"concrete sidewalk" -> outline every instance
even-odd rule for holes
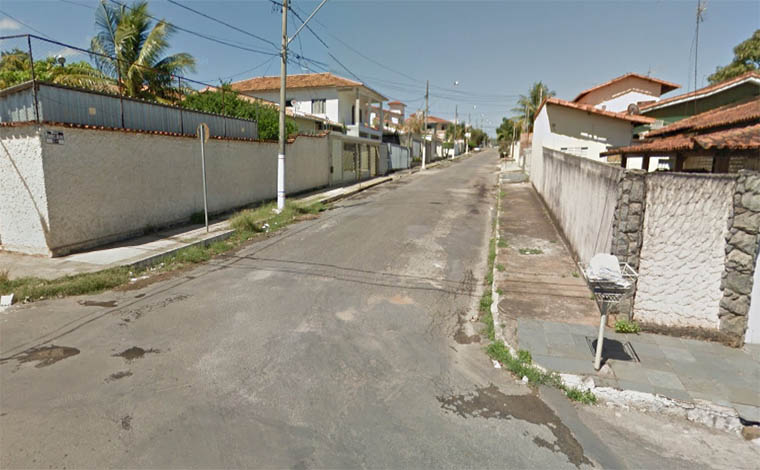
[[[0,251],[0,270],[8,270],[10,279],[24,277],[36,277],[44,279],[52,279],[67,275],[89,273],[120,266],[137,267],[149,264],[157,259],[171,254],[181,249],[200,244],[207,244],[230,237],[235,232],[228,226],[228,216],[211,224],[207,233],[204,225],[188,225],[161,230],[147,235],[107,245],[90,250],[54,258],[39,256],[24,255]],[[328,203],[352,195],[380,184],[412,174],[417,171],[406,170],[401,172],[360,182],[352,185],[318,191],[295,199],[306,204],[320,202]],[[437,166],[438,162],[428,166]]]
[[[750,344],[739,350],[715,343],[653,334],[623,335],[607,327],[605,345],[606,373],[597,373],[593,367],[593,345],[598,329],[599,311],[567,246],[532,186],[516,172],[501,172],[501,209],[498,216],[501,241],[497,254],[496,288],[500,290],[498,313],[503,336],[513,348],[529,350],[536,364],[557,372],[594,377],[595,385],[657,394],[670,398],[689,402],[703,400],[734,408],[743,419],[760,422],[760,348]],[[626,354],[612,357],[615,346]]]

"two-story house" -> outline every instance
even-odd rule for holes
[[[322,117],[345,126],[347,135],[356,137],[367,138],[380,141],[382,137],[382,127],[383,119],[379,119],[375,127],[372,122],[371,107],[377,105],[382,116],[382,103],[388,99],[363,83],[328,73],[288,75],[286,88],[287,92],[287,105],[296,112]],[[231,88],[235,91],[248,95],[275,102],[279,101],[280,79],[279,75],[253,78],[232,83]]]

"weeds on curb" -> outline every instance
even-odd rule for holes
[[[564,385],[559,375],[555,372],[545,372],[532,364],[532,359],[530,353],[524,350],[519,350],[515,358],[501,341],[493,341],[487,348],[486,351],[489,356],[518,377],[523,378],[527,378],[528,382],[534,385],[545,385],[554,387],[563,391],[569,399],[585,404],[594,404],[597,400],[596,396],[589,390],[581,390],[577,388]]]
[[[638,334],[640,331],[640,326],[635,322],[629,321],[625,319],[622,319],[615,322],[615,331],[618,333],[631,333]]]
[[[230,225],[237,230],[228,240],[213,242],[207,245],[196,245],[179,250],[173,254],[156,261],[153,265],[142,268],[117,267],[96,272],[62,277],[50,280],[32,277],[27,277],[10,280],[8,271],[0,271],[0,295],[14,293],[18,301],[32,301],[53,298],[96,293],[126,284],[131,280],[149,273],[169,272],[186,266],[205,262],[218,255],[236,248],[260,232],[264,224],[269,224],[269,231],[275,231],[296,220],[299,215],[314,214],[324,210],[326,206],[321,203],[302,205],[295,203],[287,203],[285,209],[279,214],[273,214],[274,203],[269,203],[252,210],[243,211],[230,218]]]
[[[501,248],[505,248],[509,246],[507,241],[502,238],[500,238],[498,242],[498,247]]]
[[[505,271],[505,267],[501,264],[497,264],[496,267],[497,271],[501,272]]]
[[[541,249],[533,248],[521,248],[520,250],[519,248],[519,253],[523,255],[536,255],[543,254],[543,252]]]

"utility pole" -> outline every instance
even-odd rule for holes
[[[699,35],[699,26],[703,19],[702,14],[706,8],[703,3],[703,0],[698,0],[697,3],[696,19],[695,42],[695,53],[694,76],[694,91],[698,90],[697,89],[698,71],[697,64],[698,66],[698,57]],[[694,103],[694,114],[697,114],[697,101],[695,98]]]
[[[453,143],[454,141],[453,148],[453,156],[456,156],[456,148],[457,136],[458,116],[458,105],[455,105],[455,115],[454,128]]]
[[[283,0],[282,5],[282,37],[281,60],[280,95],[279,124],[279,145],[277,169],[277,213],[281,212],[284,208],[285,204],[285,165],[286,143],[286,87],[287,65],[287,50],[290,43],[301,31],[317,12],[328,0],[323,0],[296,31],[292,37],[288,38],[287,31],[287,26],[288,0]]]
[[[428,104],[429,92],[429,79],[426,82],[425,106],[424,121],[424,127],[425,149],[423,152],[421,169],[424,170],[426,166],[426,154],[427,142],[428,122],[429,102]],[[432,146],[432,137],[431,139],[431,148]]]
[[[277,211],[283,211],[285,204],[285,165],[286,143],[286,86],[287,64],[287,49],[288,45],[287,26],[288,0],[283,0],[282,9],[282,37],[281,60],[280,94],[279,133],[279,146],[277,170]]]

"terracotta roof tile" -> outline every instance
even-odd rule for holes
[[[294,88],[341,87],[356,87],[360,86],[368,89],[376,93],[381,96],[379,93],[360,82],[352,80],[329,73],[297,74],[287,76],[287,88]],[[242,92],[255,91],[264,91],[279,90],[280,86],[280,75],[276,76],[270,76],[258,77],[231,83],[230,85],[233,90]]]
[[[760,123],[757,124],[696,135],[679,134],[666,137],[661,137],[628,146],[613,148],[599,155],[604,156],[614,155],[623,153],[630,154],[651,154],[660,152],[664,153],[681,150],[713,149],[748,150],[755,149],[760,150]]]
[[[677,132],[683,132],[688,130],[695,131],[703,130],[717,127],[721,127],[760,119],[760,98],[758,98],[738,105],[734,104],[727,105],[686,118],[664,127],[650,131],[646,137],[671,134]]]
[[[760,72],[756,71],[751,71],[734,78],[690,92],[657,101],[652,103],[641,105],[640,109],[643,113],[656,106],[656,107],[685,99],[701,96],[733,85],[747,80],[751,78],[760,79]]]
[[[661,94],[680,88],[680,85],[662,80],[639,74],[635,73],[627,73],[627,74],[617,77],[588,89],[581,92],[573,101],[576,102],[588,94],[599,89],[603,88],[628,78],[637,78],[659,84],[661,85]]]
[[[654,118],[639,115],[635,115],[599,109],[592,105],[588,104],[582,104],[563,100],[555,97],[545,98],[545,100],[537,110],[535,116],[537,117],[540,111],[546,103],[557,105],[580,110],[617,119],[627,120],[628,121],[639,124],[649,124],[655,122]]]

